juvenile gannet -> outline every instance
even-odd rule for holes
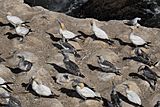
[[[62,52],[62,53],[64,57],[63,62],[68,72],[74,75],[79,76],[84,78],[85,76],[81,73],[79,68],[77,64],[70,60],[68,55],[63,51]]]
[[[85,86],[84,83],[83,83],[79,81],[74,81],[72,84],[72,85],[75,89],[78,94],[85,100],[90,99],[95,99],[99,101],[101,101],[102,98],[101,97],[99,93],[97,93],[88,87]]]
[[[92,30],[95,35],[98,39],[107,40],[108,43],[111,44],[115,42],[110,39],[109,38],[107,33],[98,27],[96,25],[95,21],[93,20],[89,23],[91,23]]]
[[[158,77],[159,79],[160,77],[160,76],[158,76],[156,72],[152,71],[148,66],[143,65],[138,68],[138,73],[140,73],[144,78],[150,82],[152,82],[153,80],[155,86],[157,82]]]
[[[122,102],[118,94],[117,93],[116,89],[114,88],[116,88],[113,82],[112,84],[112,88],[111,95],[110,93],[112,103],[114,106],[115,107],[122,107],[121,102]]]
[[[50,97],[54,97],[55,96],[51,90],[50,89],[50,88],[42,84],[41,80],[40,80],[34,76],[32,76],[30,81],[29,84],[30,85],[31,83],[32,88],[39,96]],[[28,86],[27,87],[28,89]]]
[[[121,75],[120,70],[120,69],[116,67],[110,62],[104,59],[102,55],[96,57],[98,57],[98,63],[100,67],[104,72],[108,72],[115,73],[117,75]]]
[[[151,60],[149,54],[148,54],[142,50],[142,49],[138,47],[139,48],[135,48],[135,55],[143,58],[147,60]]]
[[[21,102],[19,100],[8,93],[2,93],[4,94],[0,94],[1,99],[2,98],[5,98],[7,102],[7,107],[22,107],[21,104]]]
[[[64,36],[65,40],[66,38],[67,40],[77,38],[75,37],[79,35],[74,34],[74,33],[66,29],[64,23],[62,23],[58,18],[57,20],[60,25],[59,33],[62,35],[62,39]]]
[[[142,105],[141,100],[137,93],[132,90],[130,90],[130,88],[128,84],[122,84],[125,86],[125,90],[127,95],[128,100],[132,102],[133,103],[140,105]]]
[[[31,29],[29,29],[25,27],[24,27],[20,24],[19,23],[17,27],[16,25],[15,31],[17,32],[15,33],[19,35],[24,37],[22,38],[26,37],[26,36],[30,31],[31,33]]]
[[[77,52],[75,48],[69,43],[65,41],[61,40],[57,43],[60,45],[61,45],[61,46],[64,50],[66,52],[71,53],[75,55],[75,57],[80,57],[80,56]]]
[[[31,68],[33,64],[30,62],[26,60],[25,60],[24,56],[18,56],[20,59],[18,64],[18,68],[25,72],[29,71]]]
[[[129,36],[130,41],[136,46],[150,46],[148,45],[152,43],[151,42],[147,42],[139,36],[134,34],[133,32],[134,30],[135,29],[131,28],[131,32]]]
[[[7,20],[15,27],[20,24],[22,24],[27,23],[21,19],[17,16],[13,16],[9,11],[7,14]]]
[[[133,19],[128,21],[126,24],[133,26],[136,26],[137,27],[141,25],[137,22],[141,20],[141,18],[137,17]]]

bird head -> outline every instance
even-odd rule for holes
[[[76,85],[77,87],[79,83],[81,83],[79,79],[73,79],[70,81],[74,81],[72,83],[72,87],[75,88],[76,88]]]
[[[99,61],[101,62],[105,61],[104,60],[102,55],[97,55]]]
[[[138,21],[140,21],[142,19],[138,17],[134,18]]]
[[[79,84],[78,82],[78,85],[81,89],[84,88],[84,83],[80,82]]]
[[[123,84],[127,90],[128,89],[130,88],[128,84]]]
[[[62,30],[66,29],[65,28],[65,26],[63,22],[59,19],[57,19],[58,22]]]
[[[95,21],[93,20],[91,20],[90,23],[91,26],[95,25]]]
[[[7,12],[7,15],[11,16],[13,14],[11,12]]]
[[[137,73],[138,73],[145,69],[146,66],[145,65],[141,65],[138,69]]]

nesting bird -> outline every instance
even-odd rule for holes
[[[134,30],[135,29],[131,28],[131,32],[129,36],[130,41],[137,47],[138,46],[150,46],[148,45],[152,43],[151,42],[147,42],[139,36],[134,34],[133,32]]]
[[[125,86],[125,90],[127,95],[128,100],[131,102],[140,106],[142,105],[141,100],[137,93],[132,90],[130,90],[130,88],[128,84],[122,84]]]
[[[27,36],[26,35],[30,32],[31,32],[31,29],[29,29],[20,24],[18,24],[15,29],[16,33],[17,34],[23,37],[23,38]]]
[[[135,48],[135,52],[136,56],[142,57],[143,58],[149,61],[151,60],[149,54],[148,54],[141,49],[142,48]]]
[[[40,80],[34,76],[32,76],[30,81],[29,82],[28,87],[27,85],[26,90],[31,83],[31,85],[34,92],[35,90],[36,94],[38,94],[39,96],[48,97],[54,97],[57,95],[54,95],[50,88],[42,84],[41,80]]]
[[[64,52],[62,50],[62,53],[64,57],[63,62],[69,74],[70,73],[74,75],[79,76],[84,78],[85,76],[81,73],[79,68],[77,64],[70,60],[68,55]]]
[[[120,69],[116,67],[110,62],[104,59],[102,55],[96,57],[98,57],[98,63],[100,67],[104,72],[109,72],[107,73],[111,72],[109,73],[115,73],[117,75],[121,75],[120,70]]]
[[[91,23],[92,31],[93,31],[95,35],[98,39],[107,40],[108,43],[111,44],[115,42],[110,39],[109,38],[107,33],[98,27],[96,25],[95,21],[93,20],[89,23]]]
[[[112,84],[112,88],[111,95],[110,93],[112,103],[114,106],[115,107],[122,107],[121,102],[122,102],[115,88],[116,88],[113,82]]]
[[[76,56],[74,57],[80,57],[80,56],[77,52],[75,48],[69,43],[65,41],[61,40],[57,43],[64,49],[65,52],[72,53]]]
[[[9,92],[12,92],[13,91],[11,87],[10,89],[10,86],[7,84],[14,84],[11,82],[6,82],[1,76],[0,78],[0,88],[2,88]]]
[[[148,66],[143,65],[138,68],[138,73],[142,75],[147,81],[147,82],[152,83],[153,82],[154,83],[154,87],[153,87],[154,89],[157,82],[157,79],[160,78],[160,76],[158,76],[156,72],[152,71]],[[151,83],[151,85],[152,85],[152,84]]]
[[[97,93],[88,87],[84,85],[84,83],[77,80],[78,81],[74,81],[72,84],[72,85],[75,89],[78,94],[85,100],[90,99],[95,99],[99,101],[101,101],[102,98],[101,97],[99,94],[100,93]]]
[[[138,27],[140,24],[137,22],[141,20],[141,18],[137,17],[133,19],[128,21],[126,24],[129,25]]]
[[[25,60],[24,56],[17,56],[20,58],[17,68],[18,68],[23,71],[26,72],[30,70],[32,68],[33,64],[30,62],[26,60]]]
[[[18,25],[24,24],[26,22],[24,21],[17,16],[13,16],[9,11],[7,14],[7,20],[15,27]]]
[[[63,36],[61,37],[67,39],[67,40],[76,38],[77,36],[77,35],[70,31],[66,29],[64,23],[62,23],[58,18],[57,20],[60,26],[59,33]]]
[[[16,98],[12,96],[8,93],[4,93],[0,95],[1,98],[5,98],[7,102],[7,107],[22,107],[21,104],[21,102]]]

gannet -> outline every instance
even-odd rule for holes
[[[31,29],[29,29],[25,27],[24,27],[20,24],[19,23],[17,27],[16,25],[15,31],[17,32],[15,33],[19,35],[24,37],[22,38],[26,37],[26,36],[30,31],[31,33]]]
[[[102,55],[96,57],[98,57],[98,63],[100,67],[104,72],[108,72],[115,73],[117,75],[121,75],[120,71],[119,73],[120,69],[115,67],[112,63],[104,59]]]
[[[142,49],[138,47],[139,48],[135,48],[135,55],[143,58],[147,60],[151,60],[149,54],[148,54],[142,50]]]
[[[160,77],[160,76],[158,76],[156,72],[152,71],[148,66],[143,65],[138,68],[138,73],[139,73],[147,80],[149,81],[147,82],[152,82],[153,80],[155,86],[157,82],[158,77],[159,79]]]
[[[132,102],[133,103],[140,105],[142,105],[141,100],[137,93],[132,90],[130,90],[130,88],[128,84],[122,84],[125,86],[125,90],[127,95],[128,100]]]
[[[18,67],[16,67],[25,72],[26,72],[30,70],[33,64],[30,62],[26,60],[25,60],[24,56],[18,56],[20,59],[18,65]]]
[[[40,96],[47,97],[49,97],[53,96],[54,98],[55,94],[54,96],[53,93],[50,88],[42,84],[41,80],[40,80],[34,76],[32,76],[30,81],[28,85],[32,84],[31,85],[33,90]],[[28,87],[27,86],[27,88],[28,88]]]
[[[64,36],[65,40],[66,38],[67,40],[77,38],[75,37],[79,35],[74,34],[74,33],[66,29],[64,23],[62,23],[58,18],[57,20],[60,25],[59,33],[62,35],[62,39]]]
[[[80,56],[77,52],[75,48],[69,43],[65,41],[61,40],[57,43],[64,49],[65,52],[73,53],[75,56],[76,57],[80,57]]]
[[[107,33],[98,27],[96,25],[95,21],[93,20],[89,23],[91,23],[92,30],[95,35],[98,39],[107,40],[108,43],[111,44],[115,41],[112,41],[111,38],[110,40]]]
[[[17,25],[24,24],[26,22],[24,21],[17,16],[13,16],[9,11],[7,14],[7,19],[15,28]]]
[[[114,106],[115,107],[122,107],[121,102],[122,102],[118,94],[117,93],[116,89],[114,88],[116,88],[113,82],[112,83],[112,88],[111,95],[110,93],[112,103]]]
[[[7,104],[7,107],[22,107],[21,104],[21,102],[19,100],[8,93],[4,93],[0,94],[1,99],[2,98],[5,98],[7,102],[6,106]]]
[[[8,84],[14,84],[11,82],[6,82],[1,76],[0,79],[0,88],[4,88],[5,90],[9,92],[13,91],[12,88],[10,88]]]
[[[70,73],[74,75],[79,76],[84,78],[85,76],[81,73],[79,68],[77,64],[70,60],[68,55],[63,51],[62,52],[62,53],[64,57],[63,62],[68,72],[69,73]]]
[[[136,26],[137,27],[141,25],[137,22],[141,20],[141,18],[137,17],[133,19],[128,21],[126,24],[133,26]]]
[[[145,45],[150,46],[148,45],[152,43],[151,42],[147,42],[139,36],[134,34],[133,32],[134,30],[135,29],[131,28],[131,32],[129,36],[130,41],[136,46],[147,46]]]
[[[85,83],[78,81],[74,81],[72,84],[72,85],[75,89],[78,94],[85,100],[90,99],[95,99],[99,101],[101,101],[102,98],[101,97],[99,93],[97,93],[88,87],[83,84]]]

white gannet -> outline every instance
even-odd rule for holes
[[[25,72],[29,71],[31,68],[33,64],[30,62],[26,60],[25,60],[24,56],[18,56],[20,59],[17,67],[21,70]]]
[[[70,73],[74,75],[79,76],[84,78],[85,76],[81,73],[79,68],[77,64],[70,60],[68,55],[63,51],[61,51],[64,57],[63,62],[69,74]]]
[[[90,99],[95,99],[100,101],[101,99],[101,98],[100,94],[95,92],[95,91],[84,85],[84,83],[77,80],[78,81],[74,81],[72,84],[72,85],[75,89],[78,94],[85,100]]]
[[[16,33],[17,34],[21,36],[23,36],[23,38],[26,37],[26,36],[30,31],[31,33],[31,29],[29,29],[20,24],[18,24],[15,29]]]
[[[40,96],[47,97],[52,97],[50,96],[54,97],[56,95],[53,95],[53,93],[50,88],[42,84],[41,80],[40,80],[34,76],[33,75],[27,87],[27,89],[30,84],[31,84],[33,90]]]
[[[109,72],[114,73],[117,75],[121,75],[120,70],[120,69],[116,67],[110,62],[104,59],[102,55],[96,57],[98,57],[98,63],[101,69],[105,72],[108,72],[111,73]]]
[[[134,28],[131,28],[131,32],[129,36],[130,41],[136,46],[146,46],[147,45],[148,47],[151,42],[147,42],[139,36],[134,34],[134,32],[133,34]]]
[[[77,38],[75,37],[79,36],[70,31],[66,29],[64,23],[62,23],[58,18],[57,20],[60,25],[59,33],[63,36],[61,37],[67,39],[67,40]]]
[[[127,95],[128,100],[132,102],[133,103],[140,105],[142,105],[141,100],[137,93],[132,90],[130,90],[130,88],[128,84],[122,84],[125,86],[125,90]]]
[[[110,40],[107,33],[98,27],[96,25],[95,21],[93,20],[89,23],[91,23],[92,30],[95,35],[98,39],[107,40],[108,43],[112,44],[114,41]]]
[[[7,20],[15,27],[20,24],[24,24],[26,22],[24,21],[17,16],[13,16],[9,11],[7,14]]]
[[[133,19],[128,21],[126,24],[133,26],[136,26],[137,27],[141,25],[137,22],[141,20],[141,18],[137,17]]]

